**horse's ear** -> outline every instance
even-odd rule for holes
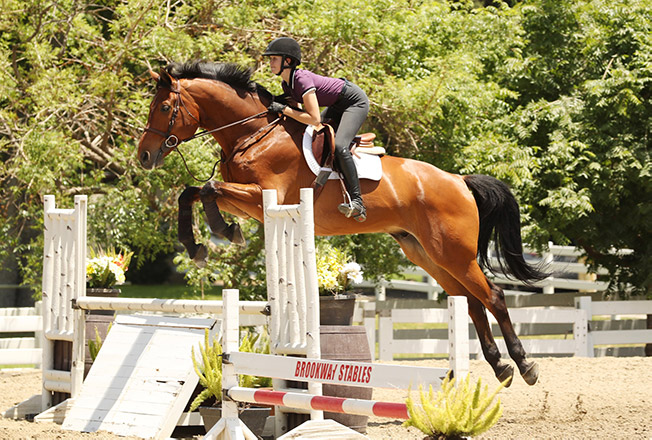
[[[152,70],[153,69],[149,68],[149,73],[153,80],[157,82],[159,81],[160,75]]]
[[[159,85],[169,88],[171,88],[172,87],[173,79],[166,69],[165,68],[161,68],[158,81]]]

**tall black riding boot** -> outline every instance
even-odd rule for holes
[[[343,203],[338,206],[338,210],[347,217],[352,217],[357,221],[362,222],[366,220],[366,210],[361,195],[359,179],[352,156],[348,148],[345,153],[337,155],[338,165],[344,177],[345,185],[351,199],[351,203]]]

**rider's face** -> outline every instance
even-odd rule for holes
[[[274,55],[273,55],[269,57],[270,69],[273,74],[277,75],[281,72],[282,62],[282,56]]]

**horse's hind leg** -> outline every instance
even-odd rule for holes
[[[488,280],[478,265],[476,260],[472,259],[469,263],[458,269],[455,273],[451,272],[451,268],[446,268],[452,275],[459,274],[456,278],[493,314],[501,329],[510,356],[516,363],[520,373],[526,382],[530,385],[535,384],[538,378],[538,365],[534,362],[526,359],[526,353],[513,327],[506,305],[503,291]]]
[[[502,361],[500,352],[492,334],[483,304],[469,292],[461,283],[442,268],[433,262],[415,237],[407,233],[392,234],[393,238],[399,243],[408,259],[421,267],[437,280],[449,295],[467,296],[469,306],[469,314],[474,324],[485,358],[492,368],[499,381],[503,382],[513,376],[513,367]],[[511,379],[506,385],[511,385]]]
[[[506,363],[501,360],[501,354],[494,339],[484,306],[478,299],[471,295],[467,294],[469,309],[469,314],[474,324],[480,343],[485,358],[492,368],[497,378],[501,383],[508,380],[505,386],[510,387],[514,372],[512,365]]]
[[[509,317],[502,289],[487,279],[487,282],[493,294],[493,298],[499,298],[499,301],[495,301],[492,308],[490,310],[497,320],[501,329],[510,357],[515,361],[519,369],[521,375],[527,384],[533,385],[537,382],[539,373],[539,368],[537,363],[526,359],[526,353],[514,329],[510,318]]]

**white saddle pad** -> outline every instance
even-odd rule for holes
[[[382,164],[379,156],[366,154],[362,153],[357,157],[354,153],[353,158],[358,173],[359,179],[366,179],[378,181],[382,178]],[[314,156],[312,150],[313,126],[308,126],[304,132],[303,143],[303,150],[306,161],[311,171],[316,175],[320,173],[321,168]],[[339,179],[339,175],[332,171],[328,179]],[[323,168],[326,170],[330,170],[330,168]]]

